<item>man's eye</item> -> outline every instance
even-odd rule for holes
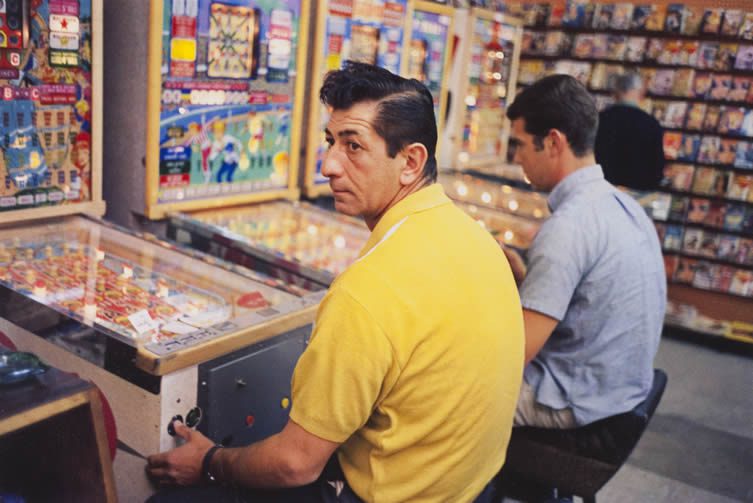
[[[334,140],[335,139],[327,137],[329,138],[325,138],[325,140],[328,146],[328,148],[331,148],[334,144]]]
[[[348,142],[348,147],[349,151],[354,152],[360,149],[361,148],[360,145],[354,142]]]

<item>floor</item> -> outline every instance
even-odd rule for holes
[[[665,336],[660,347],[655,366],[668,373],[668,384],[663,398],[647,430],[626,464],[597,495],[598,502],[663,502],[704,503],[753,502],[753,359],[750,355],[720,350],[684,340]]]

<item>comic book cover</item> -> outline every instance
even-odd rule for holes
[[[675,71],[671,69],[665,69],[657,69],[653,79],[649,87],[650,93],[661,96],[666,96],[671,95],[675,75]]]
[[[695,67],[697,66],[698,56],[700,45],[699,41],[691,40],[684,40],[678,57],[674,63],[678,65],[685,65]]]
[[[665,236],[663,242],[663,247],[668,250],[680,250],[682,246],[683,232],[683,226],[677,225],[668,224],[666,227]]]
[[[713,283],[713,279],[718,273],[718,265],[703,261],[699,261],[696,267],[696,271],[692,283],[695,288],[706,289],[711,289]]]
[[[587,85],[589,80],[592,68],[592,63],[587,62],[572,61],[570,67],[571,75],[575,78],[582,84],[585,86]]]
[[[724,106],[721,108],[720,119],[717,128],[717,132],[724,134],[732,134],[739,135],[743,133],[743,124],[746,112],[746,109],[742,107],[728,106]]]
[[[680,33],[681,31],[684,7],[684,4],[668,4],[666,11],[666,15],[664,25],[664,31],[668,33]]]
[[[691,96],[698,99],[702,99],[707,97],[711,88],[712,74],[707,72],[696,72],[694,77]]]
[[[715,7],[711,8],[706,8],[703,15],[700,28],[700,33],[715,35],[719,33],[722,17],[724,9]]]
[[[727,9],[724,13],[721,28],[721,35],[733,37],[737,36],[743,23],[744,12],[739,9]]]
[[[605,30],[610,28],[613,15],[615,8],[615,4],[599,4],[595,6],[592,27],[597,30]]]
[[[652,108],[651,113],[658,122],[663,125],[665,121],[667,109],[669,102],[664,100],[654,100],[652,104]]]
[[[690,198],[688,207],[687,220],[688,222],[701,224],[705,222],[710,206],[710,200],[705,198]],[[687,244],[688,236],[688,230],[685,231],[685,241]],[[697,245],[700,246],[700,239]],[[685,244],[683,248],[687,248]]]
[[[717,42],[704,41],[700,44],[698,53],[697,64],[697,68],[704,69],[712,69],[719,49],[719,43]]]
[[[742,45],[738,48],[734,64],[734,68],[738,70],[753,70],[753,45]]]
[[[575,36],[571,53],[573,57],[580,58],[589,58],[592,56],[594,49],[594,34],[579,34]]]
[[[690,227],[685,229],[683,237],[682,248],[681,248],[683,252],[694,255],[698,254],[704,234],[703,230]]]
[[[565,33],[561,31],[550,31],[546,33],[543,45],[543,54],[550,56],[559,56],[562,52],[562,48],[567,37]]]
[[[544,27],[548,25],[548,23],[551,11],[551,6],[547,3],[539,3],[535,5],[535,18],[534,27]]]
[[[743,19],[738,35],[741,38],[745,40],[753,40],[753,12],[746,12],[743,17]]]
[[[686,115],[686,119],[685,128],[692,130],[700,130],[701,128],[706,111],[707,105],[704,103],[691,103],[689,107]]]
[[[558,27],[562,26],[562,22],[565,12],[565,0],[551,0],[551,4],[549,17],[547,21],[547,26],[552,27]]]
[[[723,265],[719,265],[717,273],[712,279],[712,289],[723,292],[728,292],[735,270],[733,267]]]
[[[745,201],[753,197],[753,191],[750,189],[753,184],[753,176],[744,174],[734,173],[731,177],[727,194],[727,198]]]
[[[753,234],[753,208],[748,207],[745,211],[740,230],[747,235]],[[753,252],[753,248],[749,247],[747,256],[751,258],[751,252]]]
[[[721,43],[714,62],[714,70],[721,71],[727,71],[732,68],[736,61],[736,55],[738,51],[738,44],[732,43]]]
[[[697,167],[692,187],[692,192],[698,194],[709,195],[713,192],[719,171],[713,168],[707,167]]]
[[[682,142],[682,133],[665,131],[663,135],[663,147],[666,158],[674,160],[678,158],[678,156]]]
[[[723,226],[726,209],[726,204],[721,201],[711,201],[707,217],[707,221],[706,224],[717,228],[721,228]]]
[[[638,67],[637,69],[642,81],[646,87],[647,91],[651,92],[650,91],[650,86],[654,79],[656,72],[656,68],[642,67]]]
[[[608,68],[608,65],[600,62],[595,64],[592,71],[588,85],[589,88],[595,90],[603,90],[607,89],[608,83],[608,76],[607,72]]]
[[[664,264],[667,281],[671,281],[675,274],[677,267],[678,259],[677,255],[663,255]]]
[[[660,54],[657,55],[656,61],[661,64],[670,65],[676,64],[674,60],[679,59],[679,55],[681,50],[682,45],[682,41],[677,39],[665,40],[664,44],[663,49]]]
[[[706,132],[716,131],[719,120],[720,112],[720,107],[715,105],[708,105],[706,113],[702,126],[702,131],[708,131]]]
[[[631,23],[631,29],[638,31],[646,30],[646,24],[648,20],[651,15],[653,9],[653,5],[647,4],[649,5],[644,4],[642,5],[637,5],[634,7],[632,20]]]
[[[663,122],[660,121],[662,125],[667,128],[682,128],[685,121],[685,115],[687,111],[687,102],[683,101],[672,101],[667,104],[666,111]]]
[[[688,97],[691,95],[692,87],[694,80],[695,70],[688,68],[680,68],[675,71],[671,92],[672,96],[681,97]]]
[[[721,235],[720,237],[717,255],[717,258],[724,260],[735,261],[736,259],[740,243],[740,238],[735,236],[727,235]]]
[[[693,162],[697,159],[701,143],[700,136],[695,134],[683,134],[680,148],[678,152],[677,159],[681,161]]]
[[[624,59],[625,53],[627,49],[627,36],[623,35],[607,35],[606,40],[606,52],[605,57],[608,59],[620,61]]]
[[[702,256],[712,258],[716,258],[718,252],[719,244],[719,235],[713,232],[704,232],[700,246],[697,252]]]
[[[742,228],[743,220],[745,216],[745,206],[733,203],[728,203],[725,214],[723,228],[730,231],[740,231]]]
[[[669,220],[674,221],[684,221],[687,210],[688,200],[686,197],[678,196],[671,196],[671,202],[668,217]]]
[[[518,82],[523,85],[527,85],[531,84],[540,78],[544,76],[544,62],[540,60],[525,60],[520,62]]]
[[[714,100],[725,100],[732,86],[732,76],[729,74],[712,74],[711,87],[708,96],[709,99]]]
[[[734,167],[748,169],[753,169],[753,144],[746,141],[738,141],[736,151],[735,159],[733,163]]]
[[[727,97],[728,101],[736,101],[741,102],[745,101],[751,86],[751,81],[749,77],[741,76],[733,76],[732,85]]]
[[[735,294],[743,296],[753,296],[753,271],[738,269],[736,269],[729,288],[729,292]]]
[[[668,189],[686,192],[689,191],[694,173],[694,166],[688,164],[670,163],[665,166],[663,173],[663,178],[661,182],[661,186]]]
[[[665,40],[657,38],[650,38],[648,44],[644,60],[648,62],[654,62],[658,61],[658,58],[664,53]]]
[[[650,14],[646,21],[645,25],[645,29],[649,31],[662,31],[664,27],[665,18],[667,9],[665,4],[654,4]]]
[[[605,34],[595,34],[593,37],[593,48],[591,53],[591,57],[598,59],[607,59],[607,42],[609,35]]]
[[[630,25],[633,17],[633,3],[623,2],[615,4],[610,25],[611,28],[617,30],[626,30],[630,29]]]
[[[626,43],[625,60],[631,62],[641,62],[643,59],[644,53],[646,49],[647,37],[629,37]]]
[[[721,139],[720,147],[717,159],[717,163],[725,165],[733,165],[735,159],[736,153],[737,144],[738,140],[734,139],[726,138]]]
[[[681,33],[688,35],[696,35],[698,34],[703,17],[703,7],[695,6],[685,6],[682,19]]]
[[[578,28],[586,26],[586,18],[587,10],[592,10],[593,6],[586,0],[567,0],[565,7],[565,12],[562,19],[562,25],[567,27]]]
[[[697,161],[703,163],[715,164],[717,161],[720,144],[721,142],[719,136],[704,136],[701,141]]]

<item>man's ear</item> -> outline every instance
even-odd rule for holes
[[[405,163],[400,174],[400,181],[401,185],[406,186],[411,185],[423,176],[423,170],[428,158],[428,152],[425,146],[421,143],[416,142],[406,146],[401,152],[405,159]]]
[[[566,136],[560,131],[556,129],[551,129],[547,136],[547,140],[551,142],[550,151],[554,155],[558,156],[562,153],[569,147],[569,143]]]

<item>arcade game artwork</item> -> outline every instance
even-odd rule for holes
[[[91,0],[1,0],[0,6],[0,150],[0,211],[15,210],[92,201],[92,70],[92,17]]]
[[[446,82],[448,71],[448,65],[452,42],[452,24],[453,8],[422,1],[417,1],[411,21],[410,45],[408,51],[406,77],[417,79],[426,85],[434,96],[435,114],[440,130],[443,123],[444,112],[445,108]]]
[[[327,179],[321,173],[321,163],[327,147],[323,131],[329,117],[327,110],[318,103],[318,91],[326,72],[341,68],[345,61],[350,60],[377,65],[397,74],[401,73],[403,61],[402,56],[406,38],[405,27],[408,8],[407,0],[330,0],[319,3],[316,43],[313,67],[318,70],[313,78],[309,125],[309,144],[317,147],[308,147],[304,185],[308,196],[327,191]]]
[[[253,193],[267,190],[288,188],[291,174],[296,168],[293,124],[296,120],[296,51],[299,44],[301,0],[254,1],[248,0],[162,0],[161,51],[150,50],[150,57],[161,53],[159,76],[159,103],[158,158],[147,156],[148,185],[154,196],[148,204],[161,204]]]

